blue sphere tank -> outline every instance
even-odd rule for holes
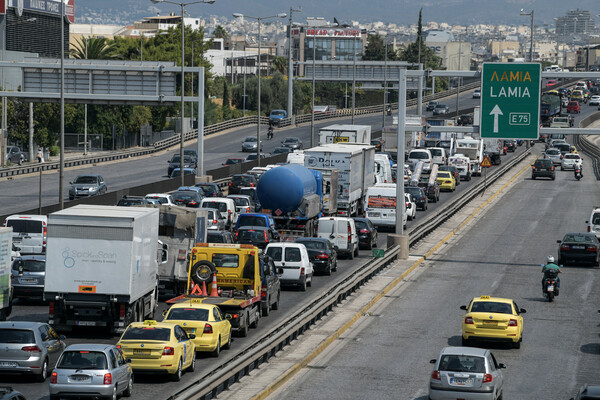
[[[260,179],[257,185],[257,194],[263,208],[268,209],[272,212],[279,210],[284,213],[288,213],[296,210],[301,203],[304,196],[315,194],[317,191],[317,184],[314,176],[311,171],[303,166],[296,164],[290,164],[273,168],[266,172]]]

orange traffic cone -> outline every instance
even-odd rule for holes
[[[217,285],[216,274],[213,275],[212,287],[210,296],[213,297],[218,297],[218,289]]]
[[[202,284],[202,291],[201,295],[204,296],[208,296],[207,291],[207,289],[205,281],[203,281]]]

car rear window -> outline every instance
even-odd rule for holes
[[[366,223],[366,222],[359,220],[355,220],[355,225],[357,229],[367,229],[368,227]]]
[[[263,230],[240,230],[238,235],[240,241],[265,241],[265,234]]]
[[[410,159],[429,159],[430,157],[428,153],[421,151],[411,151],[410,155],[409,156]]]
[[[470,356],[466,355],[445,355],[441,358],[439,366],[439,370],[443,371],[462,372],[485,373],[485,361],[483,357]]]
[[[208,232],[207,237],[207,242],[210,243],[225,243],[225,239],[223,234],[218,232]]]
[[[480,312],[493,313],[512,314],[512,308],[510,304],[497,302],[477,301],[479,302],[474,302],[471,308],[470,312]]]
[[[572,154],[568,154],[563,157],[566,159],[578,159],[581,157],[578,155]]]
[[[259,226],[266,227],[267,225],[266,218],[261,216],[249,215],[243,215],[242,213],[238,219],[238,227],[247,226]]]
[[[15,343],[20,344],[31,343],[35,343],[35,337],[33,331],[28,329],[0,329],[0,343]]]
[[[546,153],[550,155],[557,155],[561,152],[557,149],[551,149],[546,152]]]
[[[271,257],[274,261],[281,261],[282,259],[282,248],[278,246],[272,246],[274,247],[269,247],[266,252],[267,255]]]
[[[57,367],[63,369],[91,370],[98,369],[107,369],[108,367],[106,356],[103,352],[91,351],[65,351],[62,355]]]
[[[432,156],[438,157],[436,156],[441,156],[442,154],[442,153],[441,149],[430,149],[430,154],[431,152]]]
[[[45,270],[45,261],[39,260],[22,260],[23,262],[23,271],[30,272],[44,272]],[[17,270],[16,259],[13,265],[13,269]]]
[[[565,236],[563,239],[563,242],[582,243],[593,244],[594,240],[592,235],[570,234]]]
[[[288,262],[299,262],[302,260],[301,257],[301,253],[299,248],[286,248],[285,251],[285,261]]]
[[[143,341],[147,340],[166,341],[170,341],[171,329],[165,328],[153,327],[145,326],[143,327],[132,327],[126,330],[121,339],[124,340],[138,340]]]
[[[209,317],[209,311],[205,309],[189,308],[175,308],[170,310],[165,320],[180,320],[203,321],[208,321]]]
[[[248,199],[244,198],[236,198],[238,197],[234,198],[233,199],[236,206],[248,206],[249,204],[249,203]]]
[[[253,189],[246,188],[242,188],[240,194],[247,195],[254,199],[255,196],[255,190]],[[259,172],[261,173],[256,173],[258,179],[263,174],[264,174],[263,172]]]
[[[239,256],[236,254],[228,254],[216,253],[212,255],[212,261],[216,267],[235,268],[239,267]]]
[[[535,162],[535,166],[542,167],[540,166],[546,167],[551,166],[552,162],[551,160],[538,160]]]
[[[325,242],[321,241],[313,240],[305,240],[307,241],[301,240],[299,240],[295,243],[300,243],[304,245],[307,249],[320,250],[326,249],[326,245]],[[358,222],[357,225],[358,227]]]
[[[140,199],[122,199],[116,204],[119,206],[132,206],[144,204],[144,201]]]
[[[14,219],[8,219],[5,226],[13,228],[13,233],[42,233],[43,231],[42,221],[36,220]]]
[[[207,208],[213,208],[225,213],[228,211],[227,206],[228,205],[222,202],[210,201],[208,202],[204,202],[202,203],[202,207]]]
[[[196,200],[196,196],[197,194],[193,192],[174,192],[172,196],[175,201],[180,200],[186,201],[191,200]]]

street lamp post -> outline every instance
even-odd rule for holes
[[[283,18],[287,17],[287,13],[280,13],[276,15],[271,16],[259,17],[250,16],[239,13],[235,13],[232,15],[236,18],[248,18],[257,20],[258,24],[258,56],[257,54],[258,67],[257,110],[257,165],[260,166],[261,162],[260,156],[261,152],[260,138],[261,118],[261,35],[261,24],[262,20],[266,19],[275,18]]]
[[[530,42],[529,61],[533,63],[533,50],[534,30],[534,10],[528,13],[524,12],[524,8],[520,10],[520,15],[523,16],[530,16],[531,21],[530,24]]]
[[[216,0],[202,0],[187,2],[177,2],[169,0],[151,0],[154,4],[163,3],[167,3],[181,6],[181,111],[180,109],[181,115],[180,150],[180,180],[181,186],[185,186],[184,174],[185,176],[184,164],[184,144],[185,140],[184,133],[184,111],[185,107],[184,100],[185,73],[184,68],[184,60],[185,42],[184,38],[185,26],[184,22],[185,6],[189,5],[202,3],[209,4],[213,4]],[[198,164],[203,163],[203,155],[198,154]],[[198,134],[198,141],[203,140]]]
[[[352,125],[354,125],[355,111],[355,96],[356,74],[356,56],[357,58],[356,49],[356,34],[353,41],[354,45],[353,54],[353,73],[352,94]]]
[[[59,208],[64,210],[64,143],[65,135],[64,108],[65,104],[64,93],[64,16],[64,2],[61,0],[61,37],[60,72],[61,79],[60,90],[60,154],[59,191]]]
[[[289,19],[288,46],[288,91],[287,110],[287,114],[288,118],[292,118],[293,108],[293,61],[292,52],[293,48],[292,43],[292,20],[294,12],[302,12],[301,8],[295,9],[292,7],[290,7]]]

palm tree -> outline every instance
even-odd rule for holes
[[[217,25],[214,32],[213,33],[213,37],[215,38],[219,38],[226,39],[230,36],[229,35],[223,26],[219,25]]]
[[[76,42],[70,50],[72,57],[79,59],[106,59],[114,57],[111,55],[114,45],[112,44],[108,45],[105,38],[92,37],[86,38],[82,36],[76,40]]]
[[[285,74],[286,69],[287,71],[287,66],[288,62],[286,58],[282,56],[274,56],[272,60],[272,67],[273,71],[279,71],[280,73]]]

